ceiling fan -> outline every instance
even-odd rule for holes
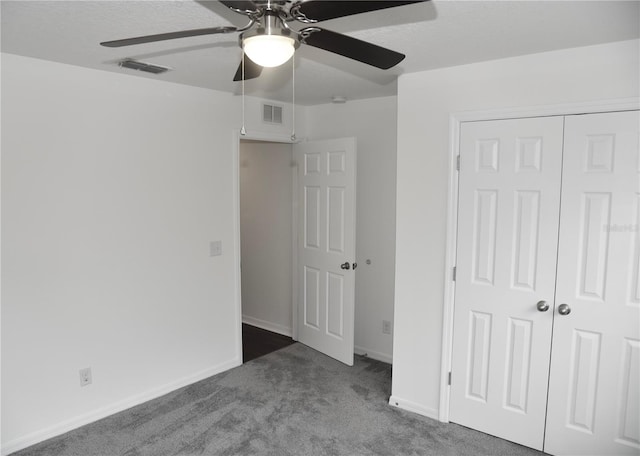
[[[383,69],[388,69],[396,65],[404,59],[406,55],[349,36],[311,25],[321,21],[426,1],[422,0],[267,0],[218,0],[224,5],[233,11],[247,17],[249,22],[243,27],[226,26],[179,31],[103,42],[99,44],[108,47],[119,47],[194,36],[240,32],[239,43],[249,59],[244,59],[235,74],[234,81],[246,80],[258,77],[264,67],[275,67],[288,61],[301,43],[331,52]],[[308,25],[297,31],[289,25],[293,20]]]

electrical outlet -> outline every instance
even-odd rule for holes
[[[80,379],[80,386],[82,387],[90,385],[92,382],[92,374],[90,366],[89,368],[80,369],[79,373]]]
[[[383,334],[391,334],[391,322],[386,320],[383,320],[382,325],[382,330]]]

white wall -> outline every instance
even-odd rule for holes
[[[438,415],[444,282],[449,150],[449,115],[456,112],[530,106],[549,105],[639,96],[639,44],[637,40],[603,45],[565,50],[404,75],[399,78],[398,99],[398,137],[396,247],[395,320],[392,403],[434,417]]]
[[[242,275],[242,316],[244,322],[288,336],[292,336],[292,222],[293,196],[292,145],[288,144],[253,141],[242,141],[240,149],[240,206]]]
[[[356,260],[358,264],[355,289],[355,339],[356,353],[367,353],[372,357],[391,363],[392,356],[392,335],[382,334],[382,320],[393,321],[395,233],[396,139],[396,97],[383,97],[374,99],[350,101],[345,104],[330,104],[308,107],[306,111],[306,128],[309,139],[323,139],[352,136],[357,138],[357,167]],[[371,265],[366,264],[367,259],[371,259]]]
[[[2,54],[2,452],[7,453],[233,366],[240,362],[240,309],[236,286],[239,267],[236,200],[237,139],[232,132],[240,128],[240,98],[219,92]],[[265,128],[254,121],[261,101],[248,98],[248,131],[265,130],[266,135],[289,135],[290,115],[284,129]],[[78,369],[91,366],[94,384],[80,389]],[[223,256],[209,257],[209,241],[222,240]]]

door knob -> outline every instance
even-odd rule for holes
[[[543,301],[539,301],[536,305],[537,310],[541,312],[546,312],[549,308],[549,304],[545,301],[541,300]]]
[[[566,315],[570,314],[571,310],[570,306],[567,304],[560,304],[558,308],[558,313],[563,316]]]
[[[350,268],[350,263],[348,262],[346,262],[340,265],[341,269],[345,270],[349,270]]]

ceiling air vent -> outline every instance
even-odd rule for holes
[[[263,104],[263,120],[265,123],[278,124],[283,124],[282,116],[282,112],[283,108],[280,106],[276,106],[267,104]]]
[[[170,68],[148,63],[138,61],[131,59],[124,59],[117,64],[122,67],[150,73],[155,74],[160,74],[170,70]]]

